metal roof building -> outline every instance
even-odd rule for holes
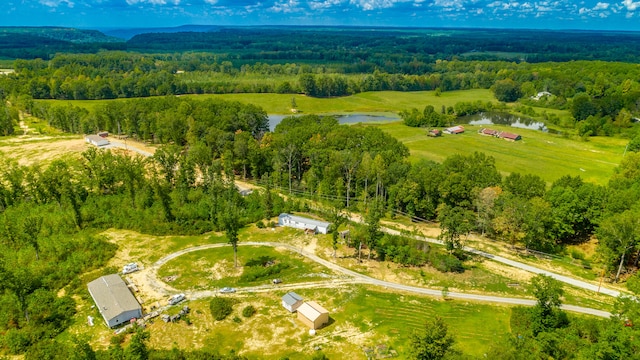
[[[295,312],[302,303],[304,299],[294,292],[289,292],[282,297],[282,304],[284,308],[291,312]]]
[[[285,213],[281,213],[278,218],[278,224],[281,226],[286,226],[306,230],[312,230],[317,233],[326,234],[328,233],[331,224],[328,222],[321,221],[293,215]]]
[[[142,315],[142,310],[140,305],[125,283],[119,275],[115,274],[111,274],[99,278],[89,283],[88,284],[88,290],[106,323],[110,328],[128,322],[133,318],[140,318]]]

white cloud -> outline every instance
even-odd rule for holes
[[[626,8],[628,11],[632,12],[639,8],[640,6],[640,2],[635,2],[632,0],[623,0],[622,3]]]
[[[179,5],[181,1],[182,0],[126,0],[127,4],[132,5],[140,4],[161,5],[166,5],[167,3],[175,5]]]
[[[610,4],[608,3],[598,2],[594,8],[592,9],[597,10],[605,10],[609,8]]]
[[[300,11],[299,7],[298,9],[299,4],[299,0],[285,0],[274,3],[270,10],[277,13],[290,13]]]
[[[323,1],[312,1],[308,4],[310,9],[315,10],[321,10],[326,9],[332,7],[336,5],[340,5],[343,1],[344,0],[327,0]]]
[[[463,9],[464,7],[464,0],[435,0],[434,3],[435,6],[438,6],[446,8],[450,8]]]
[[[204,0],[204,2],[211,5],[215,5],[218,1],[219,0]]]
[[[406,2],[401,0],[350,0],[350,4],[354,4],[366,11],[370,11],[373,10],[393,7],[397,2]]]
[[[74,7],[74,3],[72,1],[68,0],[40,0],[40,4],[50,7],[57,7],[62,4],[66,4],[69,8],[73,8]]]

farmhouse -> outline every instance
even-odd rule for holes
[[[125,283],[119,275],[115,274],[111,274],[99,278],[89,283],[88,284],[88,290],[91,295],[107,325],[111,328],[129,321],[134,318],[140,318],[142,315],[142,310],[140,305]]]
[[[451,128],[447,128],[442,132],[449,134],[458,134],[463,133],[465,129],[464,128],[463,126],[459,125],[460,126],[449,127]]]
[[[312,301],[309,301],[304,303],[298,307],[298,319],[312,329],[317,329],[321,327],[329,321],[329,312],[318,304]]]
[[[85,137],[85,141],[95,146],[100,147],[110,144],[109,140],[105,138],[98,135],[89,135]]]
[[[303,302],[303,298],[294,292],[289,292],[282,297],[282,306],[290,312],[292,313],[296,311]]]
[[[331,224],[327,222],[316,220],[311,219],[303,217],[292,215],[285,213],[281,213],[278,218],[278,225],[283,226],[291,227],[299,229],[309,230],[315,233],[327,234],[329,230]]]

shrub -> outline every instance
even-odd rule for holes
[[[452,255],[448,254],[438,254],[434,253],[430,258],[431,265],[441,272],[464,272],[464,268],[462,263],[459,259]]]
[[[265,223],[261,220],[256,223],[257,228],[262,229],[264,229],[266,227]]]
[[[573,259],[580,260],[584,260],[585,258],[585,257],[584,253],[580,252],[579,250],[573,249],[571,251],[571,256]]]
[[[289,265],[284,263],[280,263],[275,265],[266,267],[251,267],[248,269],[241,275],[240,280],[242,282],[251,282],[271,277],[274,275],[278,274],[283,270],[289,268]]]
[[[224,320],[227,316],[231,314],[233,310],[233,300],[226,298],[218,297],[214,297],[210,303],[210,308],[212,315],[214,319],[219,321]]]
[[[256,309],[251,305],[248,305],[243,309],[242,314],[244,317],[248,318],[252,316],[256,313]]]

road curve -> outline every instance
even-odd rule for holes
[[[608,295],[613,297],[617,297],[621,295],[620,291],[615,290],[608,288],[599,286],[580,280],[535,267],[530,265],[506,258],[501,256],[488,253],[471,247],[465,246],[463,249],[464,251],[484,257],[494,261],[499,262],[526,271],[537,274],[544,274],[564,283],[584,289]],[[413,238],[420,241],[443,245],[441,240],[415,235]],[[402,235],[400,231],[383,227],[381,227],[381,231],[393,235]]]
[[[259,291],[269,291],[277,289],[313,287],[329,287],[344,284],[351,284],[355,283],[368,284],[383,287],[387,289],[392,289],[437,297],[442,297],[442,290],[438,290],[406,285],[380,280],[345,268],[310,253],[304,251],[297,247],[288,244],[273,242],[240,242],[238,246],[266,246],[283,248],[299,254],[326,267],[344,275],[348,278],[321,282],[291,284],[284,286],[261,286],[244,288],[239,290],[248,292]],[[189,253],[202,250],[229,246],[231,245],[223,243],[204,245],[188,248],[175,252],[160,259],[153,264],[147,276],[150,284],[158,290],[165,290],[171,287],[161,285],[156,275],[158,269],[167,262],[180,256]],[[535,305],[536,301],[529,299],[449,292],[446,296],[450,298],[496,303],[530,306]],[[563,305],[562,308],[569,311],[587,314],[602,317],[611,317],[610,313],[601,310],[571,305]],[[216,291],[198,291],[189,294],[192,299],[215,296]]]

